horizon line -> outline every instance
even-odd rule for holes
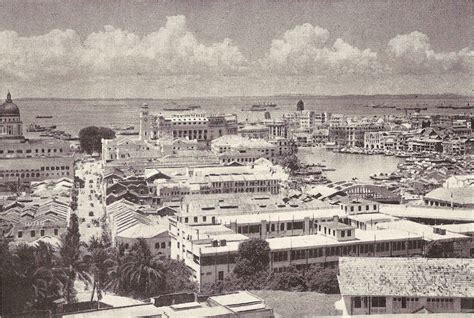
[[[451,93],[447,92],[445,93],[414,93],[392,94],[388,93],[372,94],[342,94],[338,95],[324,94],[316,94],[294,93],[283,94],[261,95],[224,95],[218,96],[214,95],[200,96],[165,97],[87,97],[16,97],[15,100],[53,100],[51,99],[60,100],[165,100],[188,99],[196,98],[196,99],[219,98],[237,98],[241,97],[245,98],[278,97],[310,97],[327,98],[350,97],[409,97],[411,96],[416,97],[445,96],[451,98],[473,98],[474,94],[471,95],[467,94]]]

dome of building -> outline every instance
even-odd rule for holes
[[[10,92],[8,92],[7,97],[5,101],[1,106],[0,104],[0,117],[18,117],[20,116],[20,112],[18,106],[14,103],[12,101]]]

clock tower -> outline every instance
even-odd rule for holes
[[[143,141],[151,140],[150,139],[151,130],[150,127],[150,120],[148,104],[146,104],[146,103],[142,105],[140,113],[140,122],[139,139]]]

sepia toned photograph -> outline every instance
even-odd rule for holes
[[[331,317],[473,317],[474,303],[474,0],[0,0],[0,318],[290,318]]]

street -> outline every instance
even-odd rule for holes
[[[101,185],[101,171],[102,167],[100,161],[90,161],[84,160],[76,163],[76,176],[85,181],[84,187],[79,189],[78,200],[78,206],[77,211],[79,220],[81,237],[82,241],[88,242],[93,235],[97,237],[101,235],[101,219],[104,215],[105,211],[101,200],[102,196]]]

